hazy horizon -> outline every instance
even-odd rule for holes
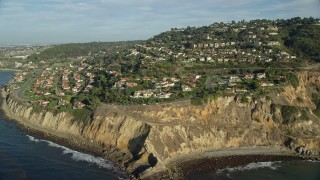
[[[196,2],[192,0],[173,0],[169,1],[151,0],[142,0],[138,1],[130,0],[94,0],[90,1],[78,0],[48,0],[44,2],[43,0],[25,0],[21,2],[18,0],[0,0],[0,33],[1,45],[16,44],[42,44],[58,44],[67,43],[98,42],[107,42],[137,40],[144,40],[175,27],[179,28],[188,26],[195,27],[207,25],[217,22],[239,21],[244,19],[248,21],[254,19],[283,19],[295,17],[319,17],[320,0],[282,0],[278,1],[274,0],[231,0],[227,3],[223,0],[204,0],[201,2]]]

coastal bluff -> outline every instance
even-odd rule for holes
[[[319,156],[320,144],[320,119],[312,112],[317,108],[312,99],[314,94],[320,95],[320,72],[298,72],[299,86],[294,88],[290,85],[280,88],[267,96],[255,97],[248,97],[248,102],[242,102],[240,97],[233,95],[221,97],[198,106],[191,105],[190,101],[185,101],[165,104],[126,106],[103,104],[96,109],[92,114],[90,123],[80,123],[73,120],[72,114],[67,112],[55,113],[48,111],[36,111],[29,102],[20,102],[3,89],[2,93],[3,99],[2,107],[8,117],[15,119],[22,125],[48,134],[90,147],[96,150],[99,155],[111,160],[121,168],[134,175],[138,178],[147,179],[155,175],[165,178],[175,177],[172,165],[183,159],[201,158],[201,154],[205,153],[238,148],[248,152],[239,154],[250,154],[250,148],[274,148],[270,151],[262,150],[260,154],[280,154],[289,151],[310,156]],[[286,108],[294,107],[294,111],[287,113]],[[259,150],[255,149],[253,154],[259,154]],[[232,151],[233,155],[237,155],[237,151]],[[224,156],[228,156],[228,153],[220,153]]]

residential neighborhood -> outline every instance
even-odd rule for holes
[[[91,49],[86,56],[82,50],[79,56],[53,61],[39,61],[35,63],[18,64],[22,67],[28,67],[27,70],[17,73],[13,84],[14,90],[26,83],[32,82],[25,92],[25,97],[29,97],[30,102],[51,109],[80,109],[93,108],[101,102],[126,105],[137,104],[147,104],[169,102],[185,99],[191,99],[195,97],[203,99],[228,95],[257,96],[276,90],[281,90],[281,87],[289,83],[297,85],[298,81],[293,72],[295,66],[301,64],[301,56],[287,46],[284,37],[288,35],[285,23],[292,22],[297,23],[293,20],[286,21],[256,20],[225,23],[214,23],[208,26],[199,27],[173,28],[169,31],[159,34],[148,40],[126,45],[118,44],[113,46],[109,44],[93,43],[85,45]],[[94,46],[107,48],[98,50],[93,48]],[[38,59],[37,55],[33,54],[32,58]],[[43,69],[37,73],[34,69]],[[42,57],[50,57],[49,54]],[[72,53],[72,50],[65,53]],[[71,45],[76,47],[81,45]]]

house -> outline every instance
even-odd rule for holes
[[[199,61],[204,62],[205,61],[205,57],[201,57],[200,56]]]
[[[247,80],[249,79],[253,79],[254,77],[254,75],[252,74],[245,74],[243,78]]]
[[[266,78],[266,73],[258,73],[254,76],[256,76],[256,79],[261,79]]]
[[[289,56],[290,54],[284,51],[281,51],[280,54],[285,56]]]
[[[115,83],[113,87],[114,88],[122,88],[124,84],[122,81],[119,81],[115,82]]]
[[[49,105],[48,104],[50,103],[50,101],[42,100],[40,103],[41,105],[45,107]]]
[[[65,96],[65,93],[64,92],[60,92],[59,94],[58,92],[58,96]]]
[[[234,88],[234,93],[245,93],[249,91],[245,89],[240,89],[236,88],[235,90]]]
[[[90,85],[86,85],[88,86],[84,89],[84,92],[89,92],[93,87],[93,86],[89,84]]]
[[[172,76],[171,81],[175,82],[179,82],[181,80],[178,78],[173,77]]]
[[[279,34],[276,32],[271,32],[268,34],[274,36],[277,35]]]
[[[278,31],[278,27],[274,26],[273,27],[269,27],[268,30],[273,31]]]
[[[217,61],[221,63],[223,62],[223,59],[222,58],[218,58]]]
[[[149,81],[153,79],[152,78],[147,76],[143,77],[144,82],[145,81]]]
[[[259,81],[259,85],[262,87],[270,87],[274,85],[274,84],[269,82],[265,82],[261,81],[260,83]]]
[[[81,109],[86,106],[84,103],[80,102],[75,102],[74,104],[74,108],[77,109]]]
[[[134,82],[127,82],[126,85],[129,89],[130,88],[138,86],[138,83]]]
[[[74,93],[80,92],[79,91],[77,87],[73,87],[72,90],[73,94]]]
[[[236,86],[237,84],[233,82],[229,82],[228,85],[230,87]]]
[[[135,91],[133,95],[134,96],[129,96],[132,98],[149,98],[154,94],[153,90],[149,89],[147,90],[143,90]]]
[[[224,81],[218,82],[218,85],[221,86],[227,86],[228,84],[228,82]]]
[[[236,75],[231,75],[229,78],[229,82],[239,82],[242,80]]]
[[[160,94],[155,95],[155,98],[165,99],[170,98],[170,96],[174,93],[169,92],[165,93],[161,92]]]
[[[269,46],[276,46],[280,45],[280,43],[276,41],[271,41],[266,44]]]
[[[81,81],[81,78],[79,74],[75,74],[74,76],[74,80],[79,83],[83,81],[82,79]]]
[[[194,58],[187,58],[189,59],[185,59],[184,62],[193,62],[197,60]]]
[[[176,84],[174,82],[170,83],[172,82],[165,81],[161,83],[161,87],[172,87]]]
[[[71,103],[69,102],[71,101],[63,100],[65,99],[60,99],[58,103],[58,106],[63,106]]]
[[[193,79],[197,80],[202,77],[201,76],[201,75],[194,74],[190,74],[189,77],[191,78],[195,78]]]
[[[211,62],[213,61],[212,57],[208,57],[207,56],[206,61]]]
[[[120,72],[116,71],[106,71],[106,73],[111,75],[118,76],[122,75]]]
[[[192,91],[192,87],[191,89],[190,87],[186,85],[182,85],[182,91],[187,92],[188,91]]]

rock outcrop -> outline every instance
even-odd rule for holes
[[[115,161],[118,165],[127,169],[130,173],[138,174],[153,166],[165,168],[166,162],[175,157],[191,153],[216,150],[233,147],[264,146],[285,146],[299,153],[310,155],[319,153],[320,145],[320,120],[313,112],[315,108],[311,94],[320,92],[320,77],[318,73],[310,72],[301,72],[297,74],[301,84],[295,89],[289,85],[266,97],[249,98],[249,103],[242,103],[237,96],[221,97],[200,106],[193,106],[188,101],[166,104],[143,106],[121,106],[101,105],[94,113],[90,124],[75,123],[71,114],[64,112],[57,114],[50,112],[36,112],[31,105],[19,102],[9,96],[6,101],[8,106],[14,114],[20,117],[30,125],[38,127],[47,132],[59,135],[64,135],[94,143],[101,147],[105,156]],[[294,113],[289,115],[284,113],[284,107],[297,107]]]

